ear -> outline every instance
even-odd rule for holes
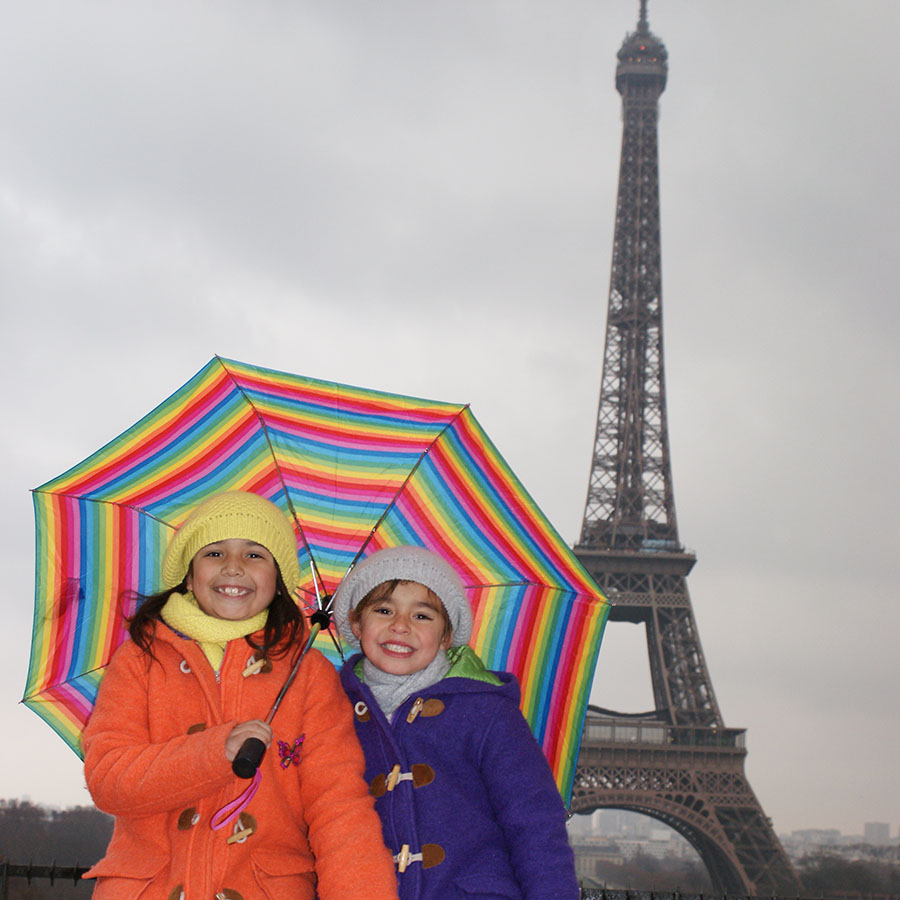
[[[350,626],[352,632],[357,639],[360,639],[361,635],[361,626],[359,621],[359,617],[355,609],[349,611],[348,618]]]
[[[452,644],[453,640],[453,634],[452,629],[449,629],[442,639],[441,644],[441,648],[445,650],[449,649]]]
[[[192,592],[192,575],[190,569],[189,569],[188,573],[185,579],[185,586],[188,592]]]

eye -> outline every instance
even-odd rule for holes
[[[420,612],[416,614],[415,618],[427,621],[431,621],[433,618],[433,616],[427,613]]]
[[[204,557],[219,557],[223,554],[220,550],[212,549],[204,552]]]
[[[390,615],[391,611],[390,608],[383,606],[373,607],[371,612],[381,615]]]

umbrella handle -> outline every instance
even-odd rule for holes
[[[232,762],[232,769],[235,775],[244,779],[253,778],[257,771],[266,751],[266,744],[258,738],[250,737],[243,742]]]

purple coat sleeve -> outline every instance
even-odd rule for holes
[[[496,716],[485,732],[482,748],[482,774],[497,821],[505,835],[515,875],[527,900],[577,900],[580,892],[575,872],[574,857],[568,842],[565,808],[546,760],[521,713],[513,703],[505,702],[500,705]]]

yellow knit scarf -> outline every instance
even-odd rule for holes
[[[191,592],[184,594],[172,593],[161,611],[162,620],[173,629],[188,636],[198,644],[214,670],[218,673],[224,657],[225,647],[229,641],[251,634],[263,628],[267,622],[268,609],[263,610],[250,618],[236,621],[221,619],[209,615],[200,608]]]

